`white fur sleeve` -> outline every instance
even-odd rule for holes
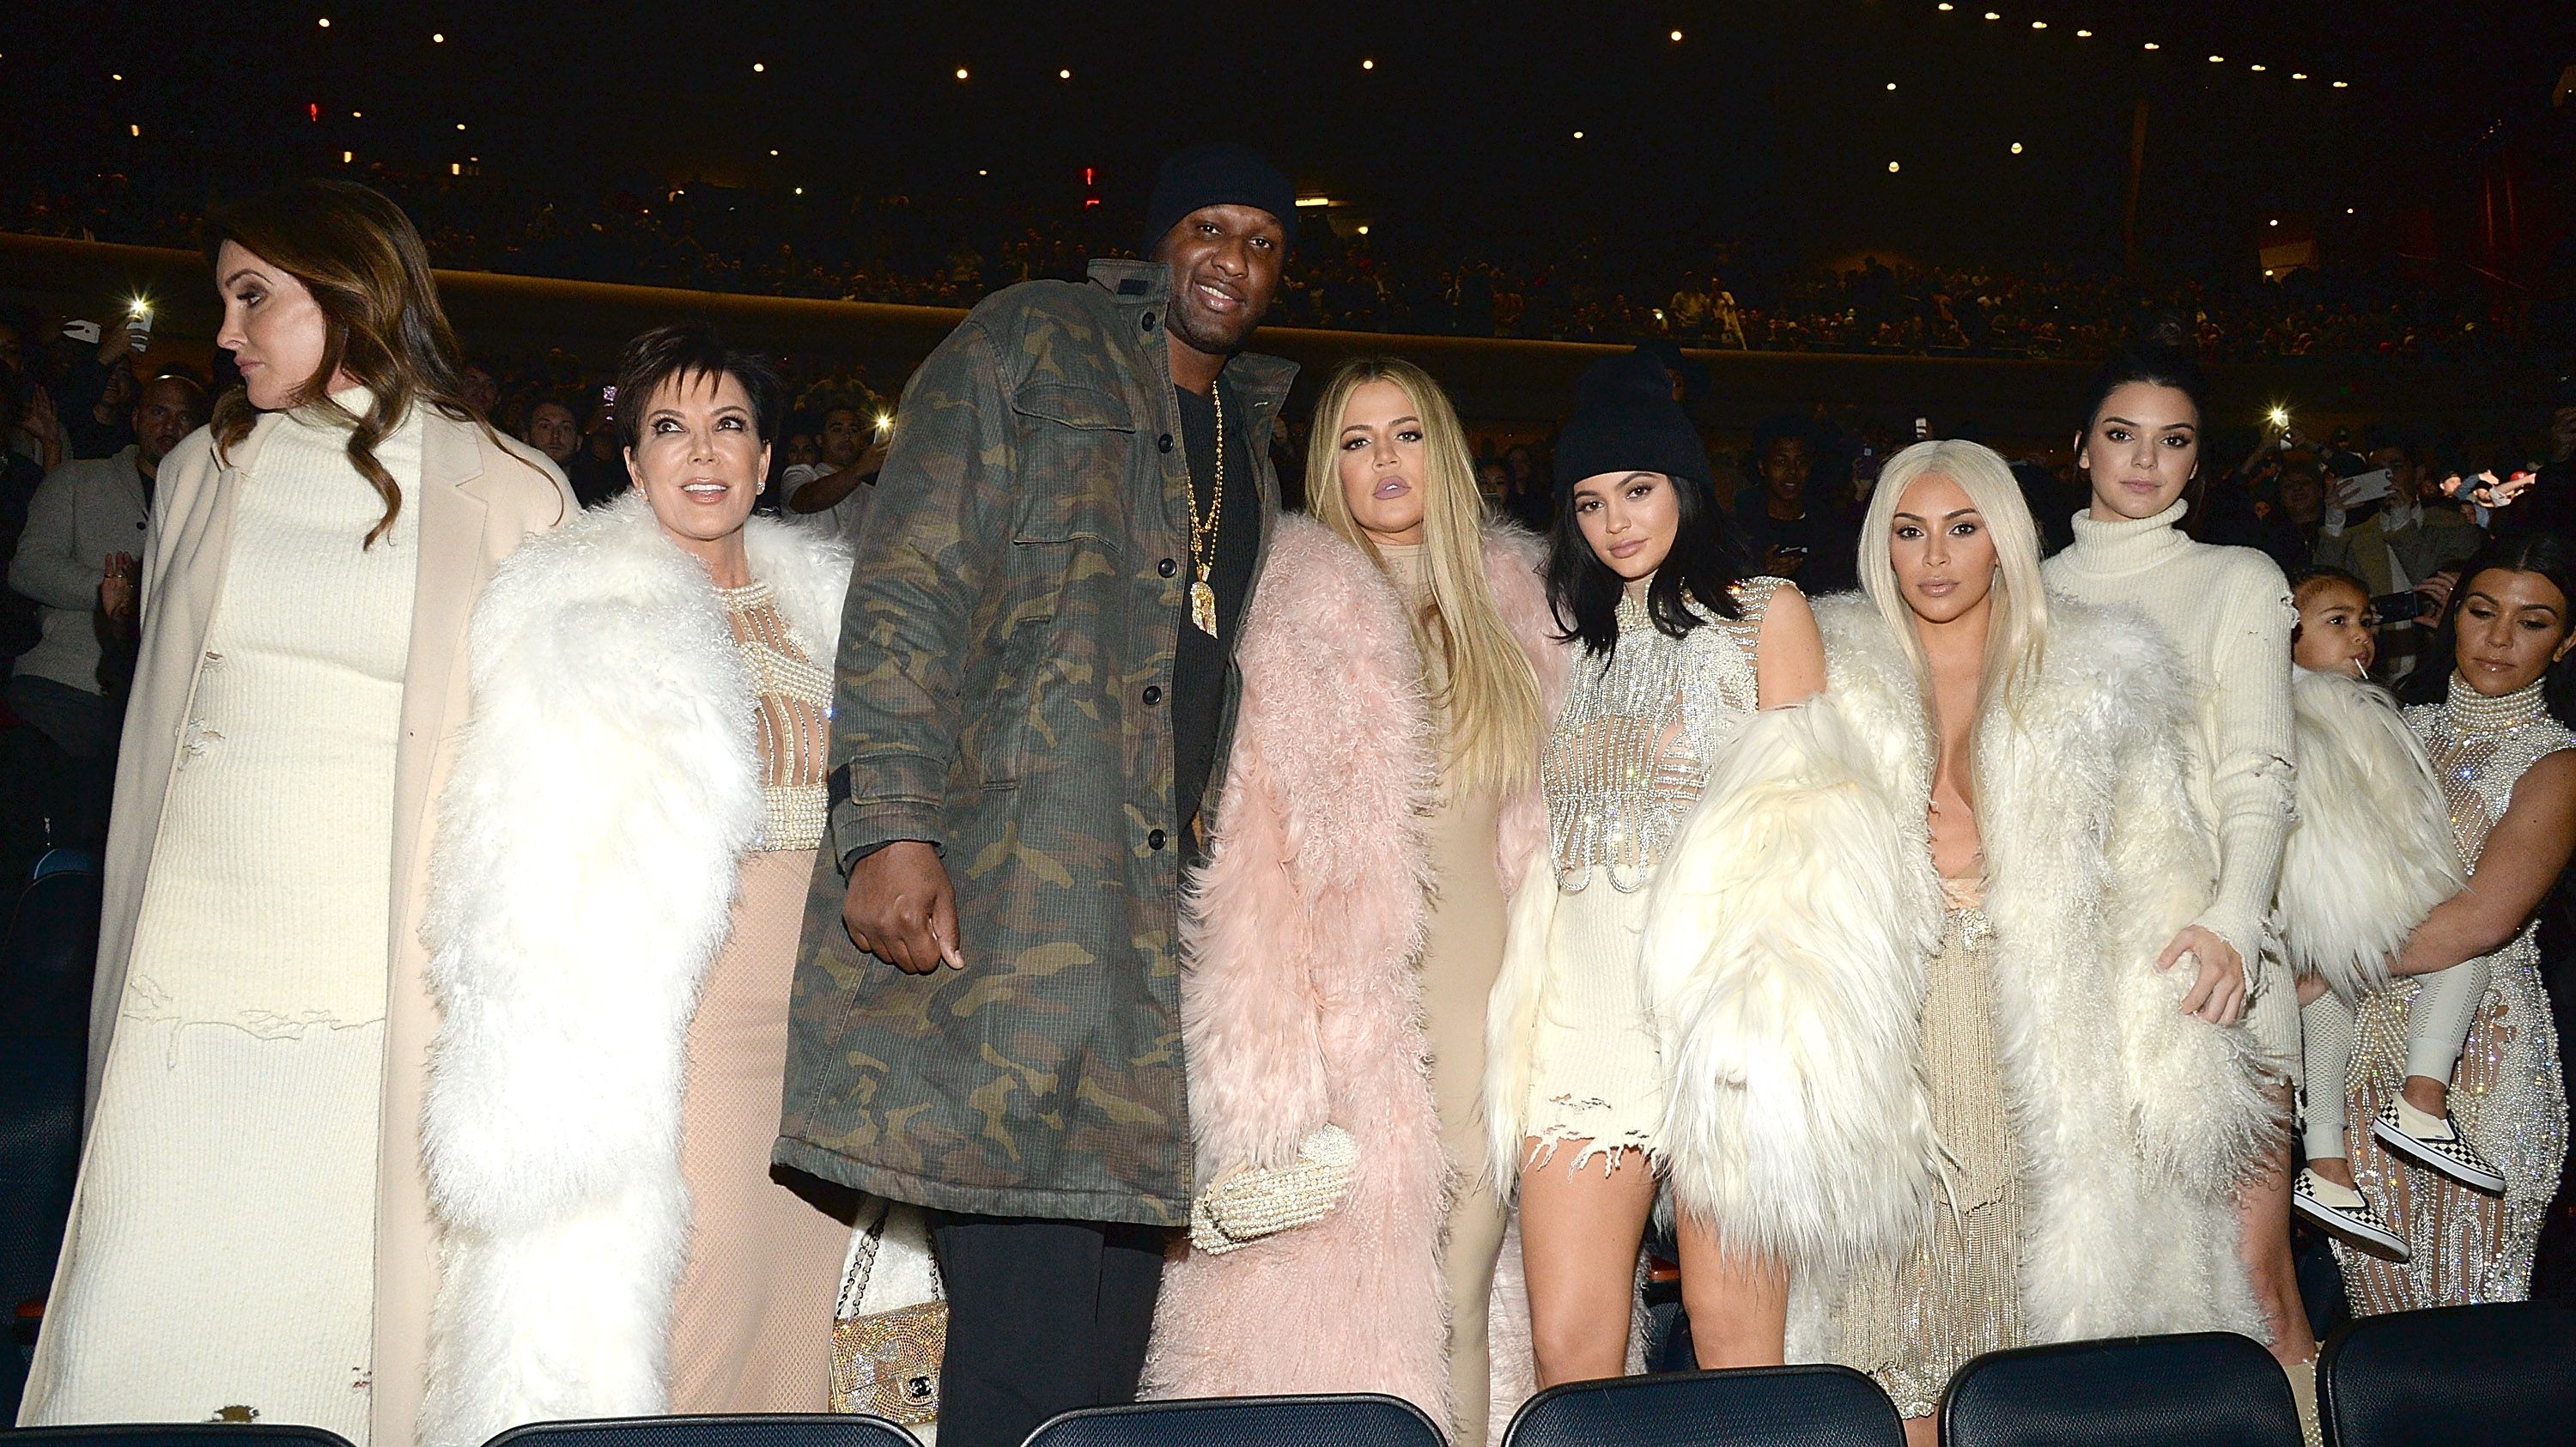
[[[1861,747],[1824,703],[1761,714],[1719,761],[1657,879],[1642,942],[1644,981],[1673,1085],[1658,1145],[1680,1209],[1711,1226],[1728,1246],[1779,1263],[1837,1266],[1900,1247],[1921,1226],[1938,1147],[1920,1081],[1918,1037],[1924,962],[1941,922],[1927,863],[1910,848],[1885,791],[1867,772]]]
[[[542,627],[513,627],[518,609],[551,602],[520,567],[489,591],[474,624],[476,700],[442,804],[424,934],[442,1019],[432,1050],[422,1143],[434,1206],[447,1222],[490,1233],[561,1220],[618,1188],[676,1167],[683,1045],[701,974],[727,937],[738,863],[762,824],[751,719],[734,704],[750,690],[718,612],[618,626],[616,611],[583,630],[587,613],[564,607]],[[693,678],[672,661],[704,659],[709,672]],[[578,657],[559,646],[579,638]]]
[[[2299,814],[2287,841],[2275,915],[2289,960],[2300,975],[2317,974],[2347,1000],[2388,983],[2388,961],[2433,907],[2466,887],[2440,789],[2422,749],[2382,690],[2339,675],[2297,670],[2292,691],[2298,768],[2294,789]]]

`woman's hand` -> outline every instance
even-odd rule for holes
[[[2198,974],[2192,987],[2181,1002],[2181,1010],[2218,1026],[2232,1025],[2242,1016],[2248,993],[2246,970],[2237,950],[2205,926],[2186,926],[2164,950],[2156,965],[2161,970],[2169,970],[2187,954],[2198,961]]]

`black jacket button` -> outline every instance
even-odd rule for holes
[[[1151,706],[1159,703],[1162,696],[1162,689],[1157,685],[1149,685],[1143,691],[1142,697],[1145,704]]]
[[[1176,559],[1166,558],[1159,561],[1157,571],[1160,576],[1167,579],[1173,577],[1177,571]]]
[[[1153,330],[1155,323],[1155,316],[1153,312],[1147,311],[1142,314],[1141,325],[1143,331],[1148,332]]]
[[[1163,849],[1167,841],[1166,832],[1158,828],[1148,832],[1147,841],[1151,850],[1158,851]]]
[[[1172,451],[1173,445],[1173,438],[1168,432],[1158,436],[1158,447],[1161,452],[1168,453]]]

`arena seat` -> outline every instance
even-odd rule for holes
[[[1903,1447],[1903,1428],[1896,1406],[1872,1379],[1847,1367],[1819,1365],[1688,1372],[1564,1384],[1538,1393],[1522,1406],[1505,1433],[1504,1447],[1587,1447],[1634,1443],[1634,1447]]]
[[[2319,1413],[2326,1447],[2461,1447],[2465,1444],[2564,1444],[2576,1440],[2576,1309],[2525,1301],[2439,1308],[2361,1318],[2334,1332],[2323,1348],[2318,1367]]]
[[[1024,1447],[1444,1447],[1443,1433],[1417,1408],[1402,1399],[1373,1393],[1172,1400],[1076,1410],[1058,1415],[1035,1430]]]
[[[41,857],[15,906],[0,944],[0,1321],[8,1321],[13,1338],[24,1338],[34,1323],[15,1314],[47,1296],[77,1176],[90,994],[100,917],[101,879],[96,858],[83,850],[53,849]],[[14,1420],[24,1386],[25,1358],[16,1340],[0,1342],[0,1423]]]
[[[2264,1346],[2234,1333],[2206,1333],[2098,1340],[2000,1351],[1979,1356],[1961,1368],[1945,1391],[1939,1409],[1939,1438],[1944,1447],[2060,1447],[2071,1442],[2106,1447],[2300,1447],[2302,1431],[2287,1378]]]
[[[491,1438],[485,1447],[664,1447],[920,1447],[919,1441],[899,1425],[879,1417],[856,1414],[729,1414],[721,1415],[679,1415],[534,1423],[512,1428]]]
[[[353,1447],[349,1440],[319,1427],[263,1423],[187,1422],[34,1427],[0,1432],[13,1447]]]

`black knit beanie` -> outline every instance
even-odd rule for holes
[[[1563,426],[1554,451],[1554,471],[1561,484],[1569,486],[1589,477],[1611,473],[1654,472],[1707,484],[1712,476],[1704,444],[1683,408],[1671,399],[1671,382],[1660,360],[1649,353],[1628,353],[1605,358],[1587,369],[1577,382],[1573,414]]]
[[[1294,233],[1296,191],[1290,180],[1255,149],[1238,142],[1207,143],[1175,153],[1163,162],[1147,209],[1147,224],[1140,253],[1149,258],[1173,226],[1197,210],[1213,205],[1238,204],[1266,211],[1280,222],[1284,233]]]

